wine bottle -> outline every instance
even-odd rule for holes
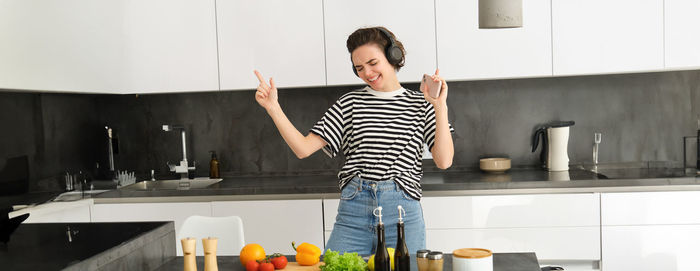
[[[394,271],[410,271],[410,257],[408,249],[405,241],[405,237],[403,217],[405,215],[405,211],[400,204],[399,206],[398,204],[399,218],[397,225],[397,241],[394,258]]]
[[[390,257],[386,248],[385,242],[384,225],[382,221],[382,215],[381,213],[382,209],[381,205],[374,210],[374,215],[378,217],[379,221],[377,227],[377,244],[375,256],[374,261],[374,271],[391,271],[390,261]]]

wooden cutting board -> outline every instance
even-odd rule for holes
[[[314,265],[308,266],[302,266],[300,265],[296,262],[288,262],[287,266],[283,269],[279,269],[281,270],[290,271],[300,270],[298,271],[318,271],[320,270],[319,266],[323,263],[321,262],[320,262]]]

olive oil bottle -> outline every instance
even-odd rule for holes
[[[405,240],[404,224],[403,220],[403,216],[405,216],[405,211],[400,204],[398,207],[399,217],[397,225],[397,241],[394,258],[394,271],[410,271],[410,257],[408,249]]]
[[[373,211],[374,215],[378,217],[379,221],[377,227],[377,244],[375,256],[374,261],[374,271],[391,271],[390,261],[390,257],[386,247],[385,241],[384,226],[382,219],[382,207],[380,206]]]

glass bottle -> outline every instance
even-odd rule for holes
[[[219,163],[218,158],[217,160],[216,152],[214,151],[210,151],[211,155],[210,168],[210,178],[214,179],[216,178],[220,178]]]
[[[377,244],[374,262],[375,267],[374,268],[375,271],[391,271],[390,261],[390,257],[386,248],[385,242],[384,225],[382,221],[382,207],[380,206],[373,211],[374,215],[378,217],[379,221],[377,227]]]
[[[397,227],[397,241],[394,258],[394,271],[410,271],[410,257],[408,249],[405,240],[405,235],[403,217],[405,215],[405,211],[400,204],[398,207],[399,217]]]

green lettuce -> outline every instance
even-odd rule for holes
[[[321,265],[320,268],[323,271],[364,271],[368,269],[367,263],[355,252],[351,253],[345,253],[341,255],[339,252],[328,249],[324,254],[323,261],[325,265]]]

